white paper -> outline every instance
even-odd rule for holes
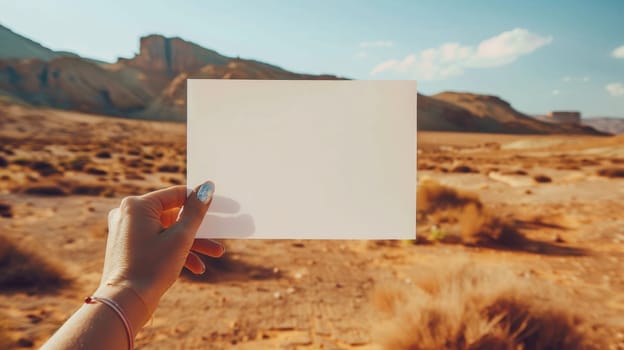
[[[215,181],[216,189],[212,205],[197,235],[211,238],[321,239],[414,239],[416,222],[416,81],[293,81],[189,79],[187,97],[187,178],[189,186],[196,186],[206,180]]]

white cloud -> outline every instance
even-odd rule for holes
[[[371,70],[372,75],[388,71],[398,73],[406,73],[421,80],[439,80],[463,74],[465,68],[484,68],[501,66],[511,63],[519,57],[530,53],[552,42],[552,36],[543,37],[521,28],[516,28],[480,42],[475,49],[474,47],[452,42],[443,44],[436,48],[431,48],[406,56],[403,60],[392,59],[380,63]]]
[[[618,82],[616,83],[612,83],[605,85],[605,89],[610,95],[615,96],[624,96],[624,84]]]
[[[355,57],[360,58],[364,58],[368,56],[368,55],[366,51],[360,51],[355,54]]]
[[[616,48],[612,51],[612,57],[616,58],[617,59],[624,59],[624,45],[621,46]]]
[[[362,42],[359,44],[360,48],[382,48],[393,47],[394,45],[395,44],[391,41],[385,40],[380,40],[376,41],[370,41]]]
[[[389,60],[379,64],[372,69],[371,74],[374,75],[395,68],[399,62],[396,60]]]
[[[588,76],[564,76],[563,78],[562,76],[562,81],[567,83],[574,82],[579,82],[586,83],[590,81],[592,79]]]
[[[530,53],[541,47],[549,44],[553,41],[551,36],[543,37],[539,35],[522,28],[517,28],[510,31],[504,32],[494,37],[484,40],[478,45],[475,56],[472,59],[471,65],[479,67],[494,67],[508,64],[514,61],[519,57]]]
[[[553,95],[555,96],[560,95],[561,92],[559,91],[561,90],[555,89],[553,90],[552,91],[552,95]]]

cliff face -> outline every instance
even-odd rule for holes
[[[219,65],[226,65],[231,59],[212,50],[207,49],[193,43],[177,38],[168,38],[158,35],[151,35],[140,39],[140,50],[138,55],[131,59],[126,59],[120,58],[119,63],[145,71],[155,72],[159,73],[166,74],[172,77],[180,73],[192,71],[196,70],[208,64]]]
[[[186,78],[253,79],[337,79],[332,76],[318,76],[293,73],[271,65],[251,60],[233,59],[179,38],[168,38],[158,35],[151,35],[140,39],[140,53],[131,59],[120,58],[117,63],[111,64],[100,63],[78,57],[52,56],[45,60],[36,58],[0,60],[0,93],[10,95],[32,104],[103,114],[151,119],[184,120],[186,115]]]
[[[261,79],[284,80],[299,80],[303,79],[314,80],[320,79],[327,80],[334,80],[339,78],[328,75],[315,75],[299,74],[287,71],[278,67],[251,60],[232,59],[227,64],[223,65],[208,64],[197,70],[186,73],[181,73],[173,79],[170,82],[163,90],[161,94],[143,111],[134,116],[149,119],[174,120],[186,120],[186,79],[191,78],[232,79]]]

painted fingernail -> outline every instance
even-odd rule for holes
[[[209,203],[213,195],[214,191],[214,184],[211,182],[207,182],[203,184],[202,184],[198,190],[197,193],[197,198],[202,202],[205,204]]]

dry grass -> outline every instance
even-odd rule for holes
[[[51,291],[68,283],[69,280],[57,263],[48,260],[33,247],[27,247],[21,244],[18,244],[4,236],[0,236],[0,290],[4,291],[19,290],[25,290],[41,292]]]
[[[396,289],[386,288],[373,293],[373,302],[386,319],[376,329],[375,337],[384,349],[401,350],[456,349],[484,350],[557,349],[604,349],[596,334],[591,332],[588,322],[572,312],[565,296],[546,285],[535,286],[536,281],[527,281],[501,268],[487,268],[467,265],[453,267],[444,266],[438,271],[430,271],[414,281],[415,285],[409,292],[405,286]]]
[[[457,189],[442,185],[432,179],[427,179],[420,182],[417,195],[418,225],[430,225],[430,235],[428,241],[439,241],[445,243],[459,243],[471,246],[478,246],[543,254],[556,255],[574,255],[578,256],[587,254],[586,250],[579,248],[563,246],[547,242],[529,239],[523,232],[527,230],[544,229],[566,230],[565,219],[557,216],[527,215],[523,218],[515,217],[516,213],[503,214],[499,208],[495,211],[491,210],[483,204],[476,193]]]
[[[624,168],[603,168],[605,169],[601,169],[598,171],[598,175],[610,178],[619,178],[624,177]]]
[[[432,180],[424,180],[419,185],[417,197],[417,204],[419,219],[434,225],[446,227],[448,231],[442,241],[460,242],[466,244],[499,244],[511,247],[524,242],[524,238],[514,227],[510,220],[495,216],[488,211],[476,193],[460,190],[442,185]]]
[[[545,175],[537,175],[533,177],[534,180],[539,183],[548,183],[552,182],[552,179],[549,177]]]

